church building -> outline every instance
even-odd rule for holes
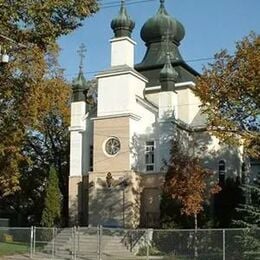
[[[134,60],[135,41],[130,36],[135,26],[134,21],[130,19],[123,1],[118,16],[110,22],[114,37],[109,41],[111,46],[111,64],[109,68],[97,74],[95,79],[87,81],[83,74],[82,65],[77,78],[73,82],[73,95],[71,105],[70,145],[69,207],[70,221],[71,225],[94,226],[100,225],[112,227],[157,227],[160,220],[160,197],[165,174],[167,170],[166,163],[169,159],[171,146],[176,127],[182,130],[190,142],[182,144],[195,148],[199,146],[203,148],[203,159],[205,166],[211,169],[216,177],[224,181],[227,176],[241,176],[242,153],[239,149],[232,151],[230,147],[219,144],[218,140],[204,131],[206,124],[206,119],[200,110],[200,99],[192,92],[196,85],[196,78],[200,75],[183,60],[179,50],[179,46],[185,35],[184,27],[177,19],[168,14],[163,0],[160,0],[159,8],[156,14],[147,20],[141,29],[140,35],[147,48],[142,61],[136,64]]]

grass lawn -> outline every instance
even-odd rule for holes
[[[30,245],[25,243],[11,242],[0,242],[0,256],[16,254],[21,254],[30,252],[29,251],[29,249]]]

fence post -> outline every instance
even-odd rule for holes
[[[55,245],[54,250],[56,256],[56,240],[58,233],[58,229],[59,228],[55,227]]]
[[[149,260],[150,252],[150,238],[149,233],[151,233],[154,231],[151,229],[147,229],[146,232],[146,237],[145,235],[146,243],[146,259]]]
[[[33,254],[35,254],[36,242],[36,228],[37,227],[33,226]]]
[[[55,255],[55,227],[53,227],[52,230],[52,259],[54,259]]]
[[[76,228],[74,225],[73,230],[73,260],[76,260],[77,259],[76,252]]]
[[[130,240],[130,251],[131,253],[133,249],[133,245],[134,237],[133,239],[134,235],[133,231],[131,231]]]
[[[98,225],[96,231],[98,232],[96,233],[97,237],[97,260],[99,257],[99,250],[100,252],[99,245],[99,227]]]
[[[222,240],[223,238],[223,260],[225,260],[226,259],[225,254],[225,243],[226,245],[225,241],[226,237],[225,239],[225,229],[223,229]]]
[[[102,258],[102,242],[103,228],[101,224],[99,227],[98,245],[98,249],[99,247],[98,254],[98,259],[101,260]]]
[[[33,226],[31,226],[30,233],[30,259],[32,259],[33,253],[33,234],[34,236]]]
[[[75,255],[79,255],[80,249],[80,228],[78,225],[77,230],[77,254]]]

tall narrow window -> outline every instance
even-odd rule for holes
[[[219,163],[219,181],[220,183],[224,183],[225,179],[226,167],[225,162],[224,160],[220,160]]]
[[[89,165],[89,171],[93,171],[93,145],[91,145],[90,148],[90,155],[89,160],[90,158]]]
[[[148,141],[146,142],[145,153],[145,159],[146,171],[154,171],[154,141]]]

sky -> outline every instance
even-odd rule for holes
[[[240,40],[252,31],[260,35],[260,0],[165,0],[165,7],[169,14],[174,17],[182,23],[185,29],[185,36],[179,48],[181,52],[183,59],[198,72],[202,72],[202,67],[212,60],[207,60],[197,61],[206,58],[212,58],[214,54],[222,49],[226,49],[232,54],[235,48],[235,42]],[[85,44],[87,50],[84,65],[84,72],[87,79],[91,79],[100,71],[106,69],[110,66],[110,45],[109,41],[113,36],[113,32],[110,26],[111,20],[118,15],[120,0],[100,0],[101,6],[100,10],[92,16],[84,20],[83,25],[72,33],[59,39],[59,43],[61,50],[59,61],[61,66],[65,70],[64,74],[66,79],[71,80],[77,76],[80,58],[77,52],[81,43]],[[140,31],[143,25],[148,19],[156,14],[160,4],[160,0],[126,0],[126,5],[129,16],[135,21],[135,28],[132,34],[132,38],[137,44],[135,48],[135,63],[141,62],[144,56],[146,48],[140,37]]]

